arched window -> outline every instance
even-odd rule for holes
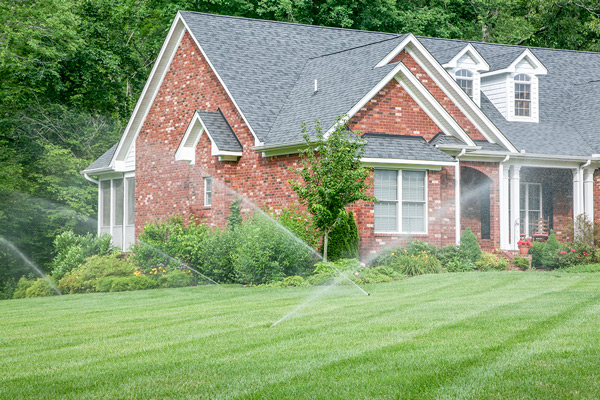
[[[514,77],[514,95],[515,107],[514,112],[515,116],[531,117],[531,79],[528,75],[524,74],[519,74]]]
[[[473,75],[471,71],[463,69],[456,71],[455,77],[456,75],[456,80],[459,85],[469,96],[469,97],[473,98]]]

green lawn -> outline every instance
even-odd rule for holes
[[[14,399],[31,398],[291,398],[419,398],[482,398],[515,399],[600,398],[600,273],[578,274],[503,272],[428,275],[388,284],[366,286],[372,296],[365,296],[351,286],[333,287],[317,298],[314,294],[323,288],[274,289],[208,286],[110,294],[76,295],[0,302],[0,398]],[[271,324],[312,296],[313,300],[288,319],[271,329]]]

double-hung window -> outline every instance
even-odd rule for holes
[[[211,177],[205,177],[204,180],[204,205],[207,206],[211,206],[212,202],[212,181]]]
[[[473,73],[468,70],[463,69],[456,71],[456,80],[460,87],[466,92],[469,97],[473,98]]]
[[[426,171],[396,170],[385,170],[375,169],[375,197],[379,200],[375,204],[375,232],[423,233],[427,232],[426,225]]]
[[[514,77],[514,93],[515,105],[514,114],[515,116],[530,117],[531,115],[531,108],[532,104],[531,99],[531,79],[528,75],[524,74],[519,74]]]

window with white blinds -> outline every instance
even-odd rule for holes
[[[426,232],[426,171],[394,170],[383,170],[375,169],[375,197],[379,200],[375,204],[375,232],[383,232],[422,233]]]

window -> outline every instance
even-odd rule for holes
[[[211,177],[205,177],[204,180],[204,205],[207,206],[211,206],[212,194],[212,186]]]
[[[459,85],[469,96],[469,97],[473,98],[473,75],[471,71],[463,69],[456,71],[456,80]]]
[[[531,115],[531,79],[528,75],[524,74],[519,74],[514,77],[514,84],[515,112],[515,116],[530,117]]]
[[[111,180],[104,180],[100,182],[101,190],[101,227],[110,227],[110,221],[111,215],[110,217],[111,204],[110,200],[111,186]]]
[[[520,213],[521,233],[531,236],[535,233],[535,221],[542,217],[542,185],[539,183],[521,183],[520,188]]]
[[[134,225],[135,205],[135,178],[127,178],[127,225]]]
[[[383,170],[375,169],[375,197],[379,200],[375,205],[375,232],[426,233],[426,171],[413,171]]]
[[[114,179],[113,182],[114,206],[114,226],[123,226],[124,201],[124,196],[123,179]]]

